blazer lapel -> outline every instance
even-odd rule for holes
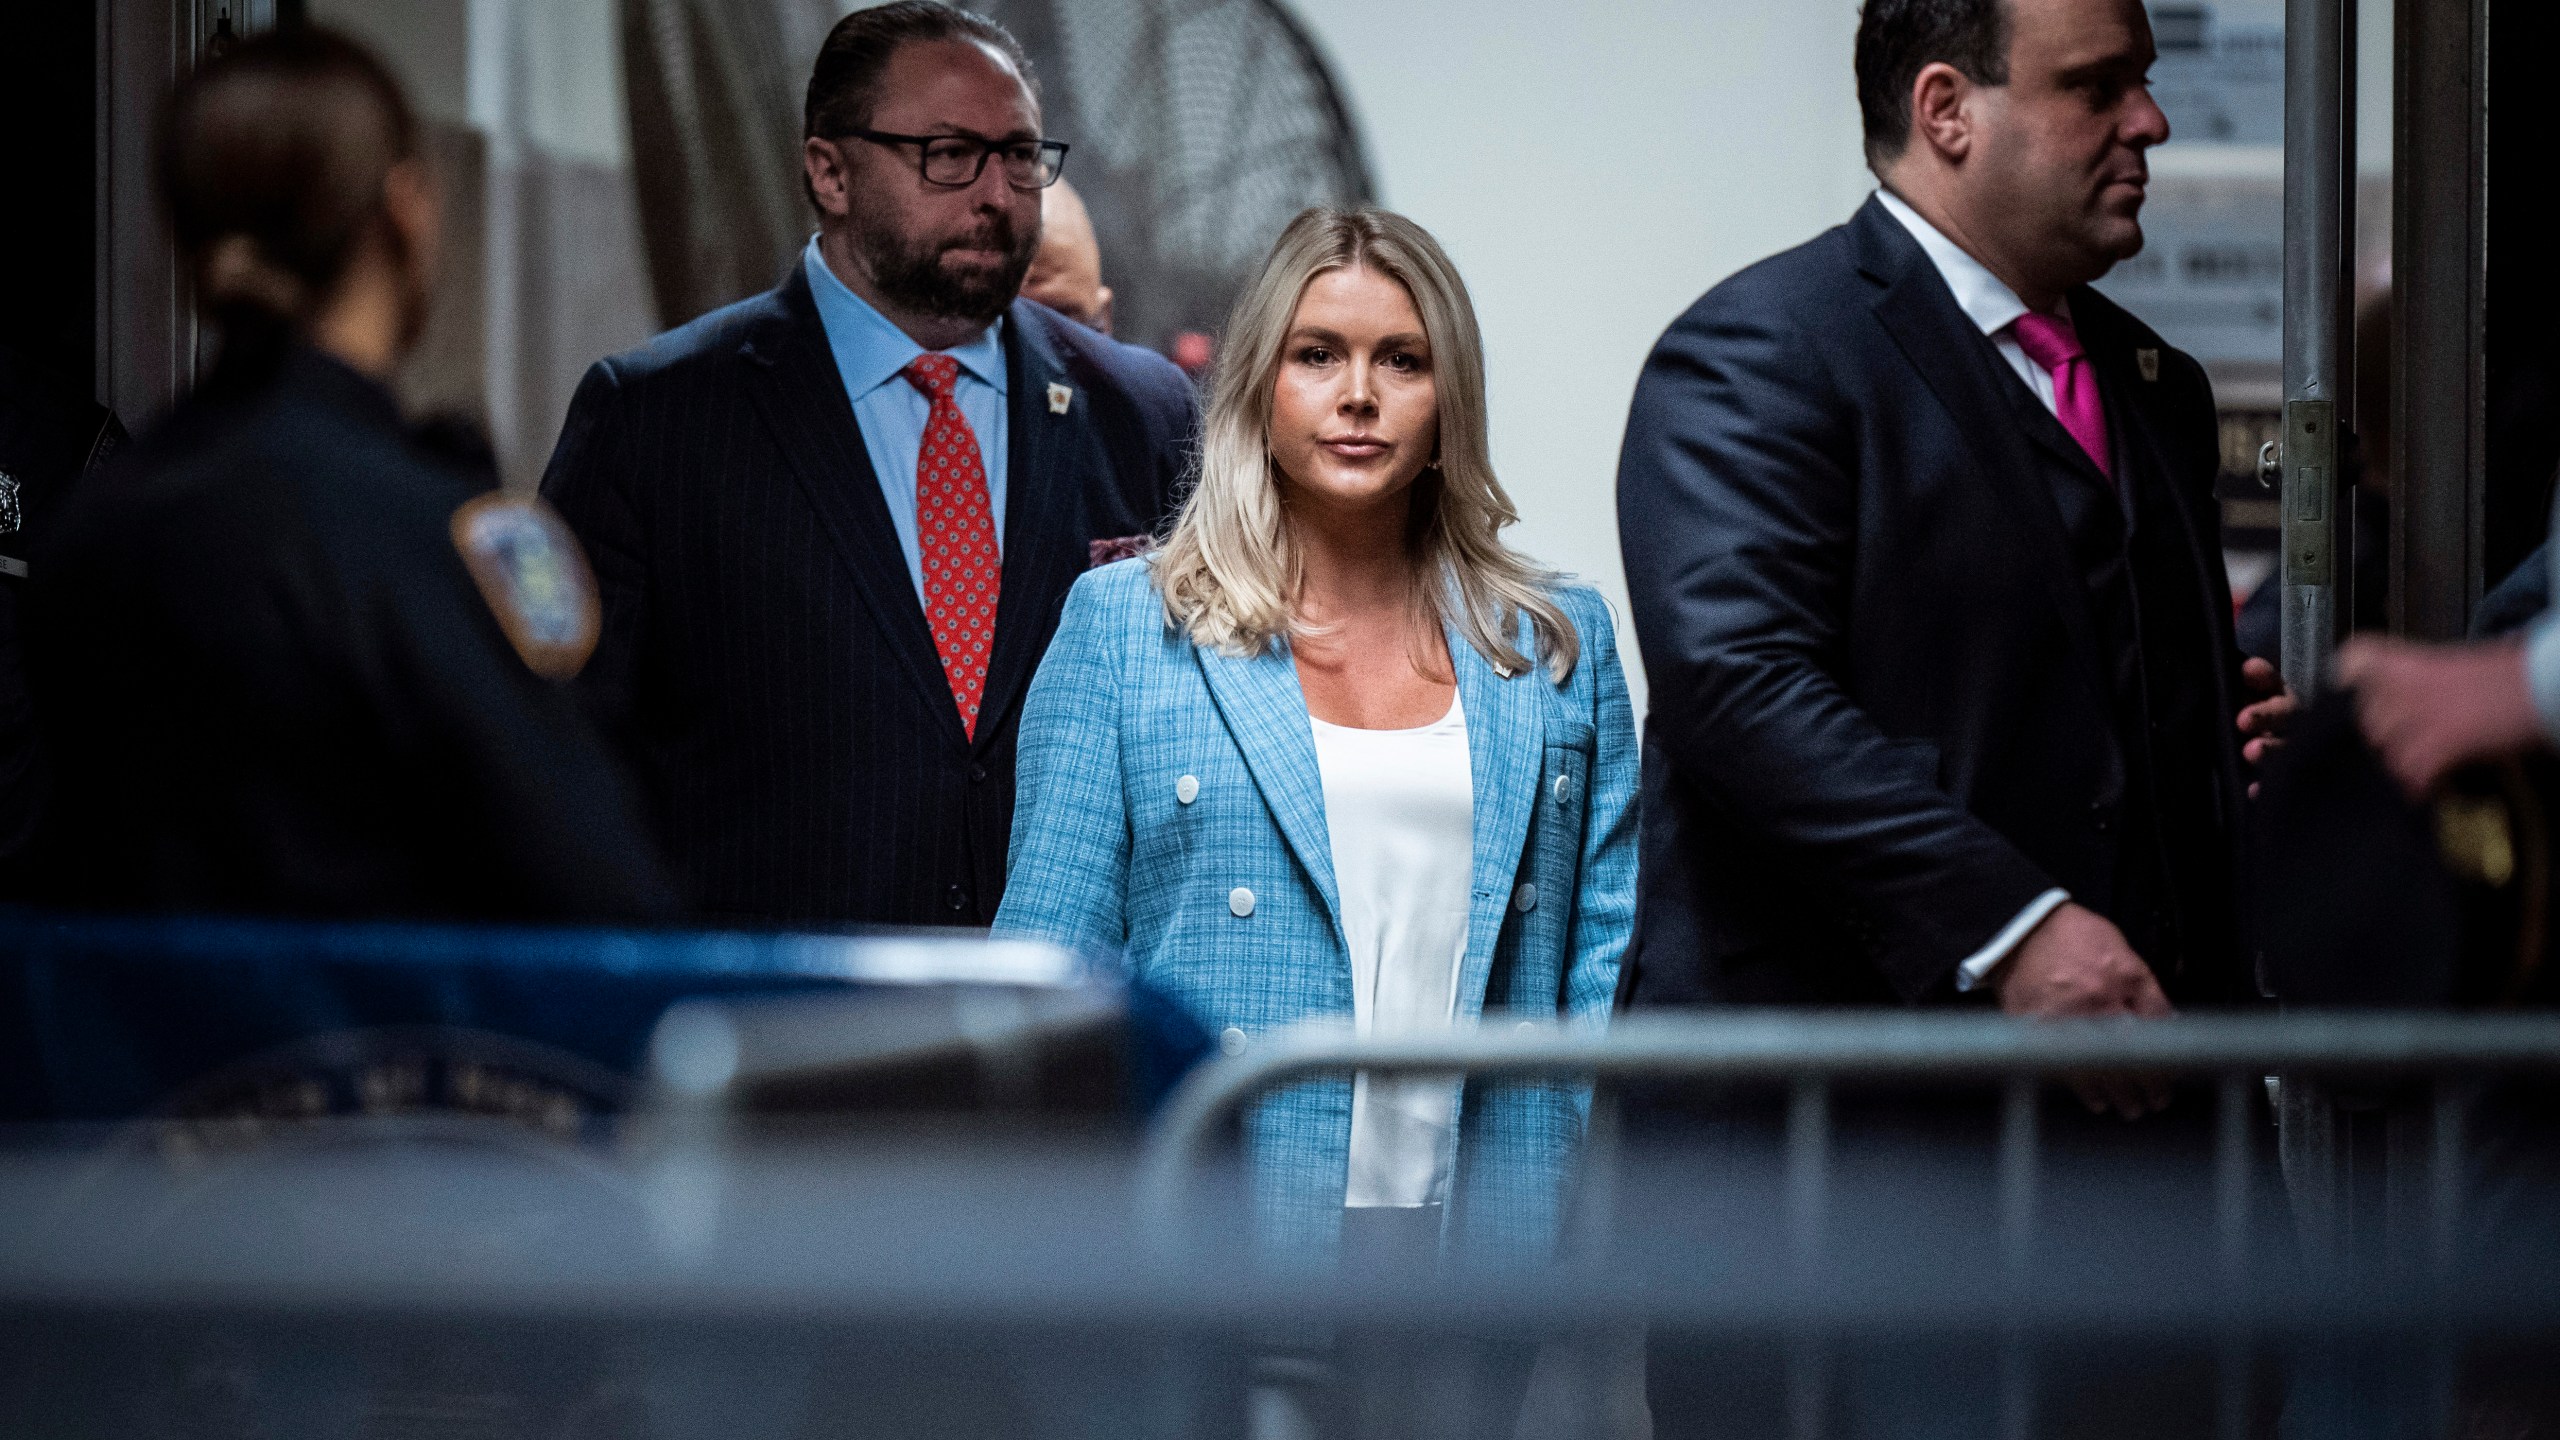
[[[2162,386],[2156,379],[2142,380],[2124,360],[2138,342],[2107,313],[2075,299],[2075,313],[2090,312],[2094,321],[2083,336],[2110,402],[2110,415],[2128,498],[2135,483],[2158,484],[2179,524],[2181,539],[2198,580],[2201,609],[2215,663],[2210,666],[2218,714],[2236,714],[2241,704],[2233,686],[2239,660],[2228,629],[2232,606],[2220,556],[2205,540],[2214,531],[2200,518],[2161,438],[2173,428]],[[2238,813],[2238,797],[2246,793],[2235,743],[2216,747],[2224,762],[2218,780],[2225,792],[2226,813]],[[2157,337],[2140,337],[2157,347]],[[2208,490],[2204,503],[2216,503]]]
[[[2021,434],[2072,473],[2074,478],[2114,498],[2119,490],[2051,411],[2047,410],[2022,383],[2001,386]],[[2121,452],[2121,440],[2114,433],[2117,416],[2111,398],[2101,400],[2110,420],[2110,439]],[[2111,377],[2100,378],[2102,397],[2111,397]]]
[[[1540,692],[1544,682],[1535,671],[1504,678],[1452,628],[1446,637],[1465,711],[1473,793],[1473,880],[1467,946],[1459,980],[1460,1018],[1470,1020],[1480,1017],[1501,928],[1514,902],[1514,888],[1534,811],[1546,736]],[[1540,903],[1566,903],[1568,896],[1540,896]],[[1525,622],[1520,640],[1530,638]]]
[[[1464,1017],[1480,1015],[1501,928],[1514,900],[1514,886],[1532,822],[1546,739],[1539,679],[1534,673],[1503,678],[1452,629],[1448,641],[1467,721],[1473,803],[1471,917],[1458,994]],[[1341,935],[1339,888],[1332,862],[1320,770],[1302,687],[1286,645],[1274,645],[1256,657],[1240,658],[1193,647],[1212,695],[1287,843],[1320,892],[1338,939]],[[1563,903],[1567,897],[1541,897],[1541,903]]]
[[[2101,653],[2084,581],[2077,571],[2057,501],[2031,461],[2026,438],[2036,427],[2022,426],[2005,390],[2020,390],[2013,377],[1998,373],[1999,355],[1964,315],[1926,254],[1880,203],[1871,199],[1851,224],[1861,269],[1885,287],[1872,308],[1920,380],[1933,392],[1974,451],[1982,474],[2001,493],[2003,508],[2021,520],[2035,540],[2032,559],[2051,594],[2086,679],[2103,704],[2113,694],[2100,669]],[[2067,440],[2050,416],[2041,417]]]
[[[1051,408],[1050,386],[1064,383],[1065,367],[1022,302],[1014,304],[1005,327],[1008,376],[1007,500],[998,616],[977,734],[980,745],[991,743],[1006,709],[1020,698],[1044,651],[1053,619],[1075,579],[1087,566],[1087,538],[1079,527],[1079,479],[1072,462],[1080,447],[1073,442],[1090,427],[1090,398],[1071,390],[1065,414]]]
[[[1303,691],[1286,645],[1273,644],[1253,658],[1223,655],[1204,647],[1192,646],[1214,699],[1277,825],[1322,897],[1338,940],[1341,935],[1340,902],[1326,825],[1321,777]]]
[[[2158,380],[2142,381],[2130,360],[2137,338],[2125,332],[2102,300],[2084,287],[2073,296],[2073,311],[2082,333],[2083,343],[2105,400],[2111,438],[2118,456],[2121,486],[2130,509],[2134,485],[2146,479],[2169,486],[2182,517],[2187,507],[2168,456],[2158,442],[2170,422],[2161,411],[2162,391]]]
[[[911,682],[925,695],[954,746],[967,741],[874,470],[802,272],[796,263],[778,294],[779,313],[751,330],[739,353],[764,374],[764,382],[751,388],[784,456]]]

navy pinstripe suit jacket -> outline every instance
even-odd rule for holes
[[[702,912],[737,924],[987,924],[1001,899],[1014,801],[1016,740],[1022,696],[1095,541],[1154,532],[1170,512],[1196,440],[1198,401],[1172,364],[1019,300],[1008,310],[1008,488],[1001,601],[982,717],[974,742],[965,736],[807,282],[796,261],[779,289],[711,313],[589,371],[574,399],[542,488],[587,545],[604,598],[604,635],[579,684],[639,775],[659,833]],[[1052,410],[1052,385],[1072,391],[1063,414]]]

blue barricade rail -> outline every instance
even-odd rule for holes
[[[1126,1072],[1133,1110],[1149,1109],[1208,1048],[1204,1034],[1172,1004],[1053,947],[953,933],[762,934],[286,921],[242,918],[74,916],[0,906],[0,1122],[110,1122],[151,1115],[254,1113],[276,1118],[422,1108],[490,1111],[569,1130],[623,1108],[639,1091],[653,1030],[671,1007],[688,1000],[751,1002],[797,996],[911,995],[934,986],[1084,992],[1126,1016]]]

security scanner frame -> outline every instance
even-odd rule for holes
[[[2390,518],[2384,613],[2391,633],[2422,641],[2464,640],[2491,571],[2490,353],[2492,0],[2396,0],[2389,37],[2359,37],[2354,0],[2287,0],[2285,23],[2284,406],[2279,437],[2261,455],[2261,479],[2280,486],[2281,671],[2289,687],[2310,702],[2331,689],[2333,657],[2354,612],[2355,504],[2345,455],[2360,431],[2389,421]],[[2431,1118],[2423,1105],[2346,1092],[2308,1078],[2281,1093],[2279,1117],[2290,1198],[2312,1236],[2345,1236],[2382,1230],[2426,1192]],[[2358,47],[2387,38],[2393,55],[2389,416],[2359,416],[2355,300]],[[2503,275],[2532,262],[2523,256],[2497,256]]]

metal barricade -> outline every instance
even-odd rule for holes
[[[2560,1017],[2333,1013],[2281,1016],[2199,1016],[2152,1022],[2024,1022],[2001,1017],[1762,1012],[1697,1018],[1632,1017],[1603,1032],[1551,1027],[1480,1030],[1384,1039],[1356,1037],[1336,1027],[1309,1027],[1272,1034],[1248,1052],[1204,1064],[1173,1093],[1153,1125],[1142,1162],[1141,1204],[1152,1221],[1179,1221],[1194,1172],[1230,1114],[1268,1089],[1305,1078],[1344,1073],[1782,1082],[1790,1087],[1787,1146],[1794,1225],[1806,1243],[1818,1236],[1833,1083],[1844,1080],[1999,1081],[2005,1085],[2000,1153],[2003,1194],[2023,1218],[2033,1204],[2036,1093],[2044,1083],[2069,1074],[2111,1071],[2220,1078],[2223,1203],[2240,1203],[2248,1088],[2289,1072],[2462,1076],[2501,1070],[2560,1070]],[[2457,1198],[2438,1175],[2433,1228],[2440,1233],[2455,1222]],[[2447,1123],[2435,1135],[2439,1172],[2460,1144],[2459,1124]],[[2438,1112],[2451,1121],[2458,1098],[2448,1083],[2439,1085]],[[2236,1228],[2246,1217],[2226,1214],[2223,1227]]]
[[[2039,1103],[2043,1088],[2073,1075],[2136,1074],[2214,1082],[2212,1237],[2230,1334],[2220,1365],[2220,1433],[2250,1434],[2248,1328],[2301,1291],[2250,1296],[2251,1247],[2267,1219],[2252,1215],[2255,1156],[2265,1147],[2250,1129],[2265,1116],[2252,1093],[2285,1076],[2428,1083],[2434,1117],[2423,1201],[2391,1263],[2434,1284],[2391,1292],[2413,1306],[2437,1303],[2463,1225],[2465,1105],[2484,1075],[2560,1072],[2560,1017],[2361,1013],[2181,1017],[2164,1021],[2024,1022],[2003,1017],[1760,1011],[1696,1017],[1629,1017],[1607,1031],[1522,1026],[1390,1039],[1360,1039],[1337,1027],[1284,1030],[1196,1071],[1161,1110],[1142,1157],[1139,1194],[1147,1232],[1167,1255],[1192,1240],[1206,1163],[1236,1116],[1257,1097],[1282,1085],[1338,1074],[1463,1076],[1471,1080],[1555,1078],[1783,1087],[1780,1136],[1786,1264],[1809,1276],[1839,1237],[1830,1233],[1836,1099],[1844,1086],[1989,1084],[1997,1087],[1995,1291],[2027,1309],[2041,1276],[2031,1273],[2041,1189]],[[1791,1434],[1823,1435],[1824,1324],[1841,1319],[1837,1311],[1815,1321],[1791,1320],[1787,1402]],[[2031,1324],[2005,1321],[2000,1340],[2002,1434],[2035,1434]],[[2432,1433],[2449,1433],[2450,1379],[2416,1402]],[[2334,1237],[2304,1234],[2300,1252],[2314,1270]],[[2440,1377],[2452,1369],[2439,1350],[2430,1359]]]

